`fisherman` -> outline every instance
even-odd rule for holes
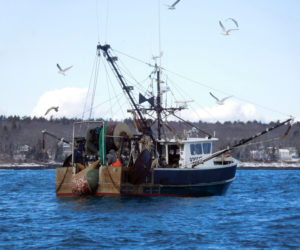
[[[121,163],[115,150],[111,149],[107,155],[106,156],[107,165],[113,165],[111,166],[121,167]]]
[[[114,149],[111,149],[110,151],[109,149],[109,153],[106,155],[106,159],[107,165],[110,165],[116,161],[117,157],[117,155]]]
[[[76,163],[80,163],[84,165],[84,159],[83,155],[84,147],[84,143],[80,141],[78,147],[74,149],[74,162]]]
[[[117,157],[115,162],[111,164],[113,165],[111,166],[117,167],[121,167],[122,165],[118,157]]]

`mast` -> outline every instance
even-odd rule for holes
[[[146,121],[137,105],[134,100],[130,91],[134,88],[131,86],[129,86],[124,82],[123,77],[117,68],[117,67],[115,64],[115,59],[111,57],[111,56],[108,51],[110,49],[110,45],[106,44],[107,45],[102,45],[98,44],[97,46],[97,50],[102,50],[107,58],[108,61],[112,67],[113,71],[116,75],[123,89],[126,93],[130,100],[130,101],[138,115],[140,120],[142,121],[142,128],[144,133],[150,136],[153,141],[155,142],[155,140],[152,134],[151,127],[150,129],[146,122]]]
[[[156,108],[157,118],[157,128],[158,140],[161,140],[161,126],[162,128],[161,119],[161,113],[162,109],[161,104],[161,99],[160,82],[160,67],[157,66],[157,64],[156,63],[157,74],[157,92],[156,105],[155,110]]]

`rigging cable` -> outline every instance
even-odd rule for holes
[[[95,110],[98,106],[99,107],[102,105],[111,101],[111,99],[110,99],[103,101],[103,102],[98,104],[91,109]],[[118,98],[122,96],[123,96],[123,92],[121,92],[115,95],[117,96],[114,98]],[[90,110],[89,108],[86,112],[85,110],[85,113],[90,112]]]
[[[163,119],[167,117],[167,115],[161,120],[163,121],[161,121],[164,126],[177,138],[175,139],[181,139],[180,135],[169,125],[167,119],[164,123]],[[149,118],[150,117],[155,121],[156,119],[153,114],[148,114]]]
[[[92,68],[91,77],[90,75],[89,85],[85,100],[84,105],[83,111],[82,114],[82,120],[84,120],[84,114],[86,113],[85,109],[86,109],[87,102],[90,91],[92,79],[94,70],[95,70],[95,67],[97,59],[97,53],[95,56],[94,62]]]
[[[100,58],[100,54],[99,52],[97,59],[99,60],[96,60],[96,65],[94,81],[93,89],[92,93],[91,104],[90,110],[89,119],[90,120],[92,116],[93,107],[95,95],[97,85],[98,81],[98,77],[100,69],[100,63],[99,56]]]
[[[134,60],[141,63],[153,68],[155,68],[155,65],[153,65],[137,58],[129,55],[123,52],[119,51],[115,49],[113,49],[113,51],[120,54],[132,59],[133,60]]]
[[[161,69],[161,59],[162,55],[161,48],[161,20],[160,15],[161,17],[160,12],[160,0],[158,0],[158,36],[159,42],[158,40],[159,44],[159,58],[160,62],[159,65],[159,69]]]
[[[175,75],[176,75],[181,78],[199,85],[209,89],[211,89],[226,95],[234,95],[229,93],[228,93],[224,91],[220,90],[216,88],[214,88],[206,84],[204,84],[195,80],[193,80],[180,74],[173,72],[169,70],[165,69],[165,71],[166,71]],[[253,102],[244,98],[239,97],[235,96],[235,98],[246,103],[249,103],[259,107],[266,110],[272,111],[272,112],[280,114],[285,116],[290,117],[290,114],[287,114],[280,111],[269,108],[259,104]]]
[[[129,100],[130,106],[134,109],[135,109],[134,104],[135,103],[137,103],[134,97],[135,96],[128,96],[128,93],[125,92],[129,90],[127,90],[122,86],[122,82],[120,81],[119,83],[124,92],[126,97],[130,99],[131,97],[133,101],[134,102],[130,101]],[[119,77],[118,72],[120,72],[120,74],[122,73],[121,72],[118,66],[119,65],[117,65],[110,63],[109,64],[109,65],[113,73],[117,78],[118,79]],[[125,78],[121,75],[119,76],[122,78]]]
[[[276,141],[282,139],[280,140],[284,140],[288,134],[292,126],[293,121],[292,123],[291,121],[287,129],[283,135],[281,136],[276,137],[274,138],[268,139],[261,141],[251,143],[251,142],[248,143],[240,146],[240,147],[252,145],[268,142]]]
[[[234,95],[230,93],[229,93],[200,82],[189,78],[182,75],[174,72],[163,67],[160,68],[167,72],[168,72],[177,76],[190,82],[192,82],[198,85],[200,85],[204,87],[218,92],[227,95]],[[290,117],[290,114],[287,114],[283,112],[255,103],[244,98],[239,97],[235,95],[235,98],[246,103],[249,103],[259,107],[263,109],[271,111],[285,116]],[[123,52],[114,49],[114,51],[127,57],[131,59],[146,65],[152,67],[154,67],[155,66],[135,57],[129,55]]]
[[[117,115],[119,110],[113,113],[112,111],[111,116],[110,118],[113,118],[114,115]],[[126,100],[121,104],[124,106],[129,102]],[[114,107],[118,102],[119,104],[119,100],[116,100],[113,104]],[[109,113],[107,112],[111,109],[109,107],[107,110],[106,109],[104,113]]]
[[[98,5],[98,0],[94,0],[96,1],[96,13],[97,27],[98,42],[99,43],[100,42],[100,38],[99,25],[99,20]]]
[[[104,66],[106,73],[107,78],[109,82],[112,87],[113,91],[113,93],[117,93],[116,92],[114,88],[114,84],[113,86],[112,81],[109,75],[106,64],[104,62]],[[125,114],[123,110],[122,106],[119,101],[119,99],[115,94],[115,99],[116,99],[120,109],[123,114],[123,115],[125,118]],[[112,112],[112,107],[111,109],[111,114]]]
[[[109,0],[107,0],[106,3],[106,8],[107,6],[106,11],[106,19],[105,34],[105,44],[107,40],[108,23],[109,15]]]
[[[137,89],[142,92],[145,91],[145,87],[138,81],[136,79],[133,75],[127,68],[123,62],[119,59],[118,59],[121,65],[121,68],[120,65],[118,66],[120,70],[120,73],[121,71],[124,75],[124,72],[128,74],[126,75],[131,78],[135,83],[136,81],[136,85],[135,85]],[[141,81],[142,82],[146,81],[148,77],[147,78]]]
[[[187,121],[186,121],[180,117],[176,115],[173,113],[171,114],[174,116],[185,123],[186,124],[197,129],[199,131],[206,135],[210,138],[212,138],[212,135],[211,135],[207,132],[203,130],[202,130],[196,126],[191,123]]]
[[[108,86],[112,85],[110,79],[109,75],[106,68],[106,64],[104,62],[103,64],[106,72],[105,76],[106,74],[106,84],[108,92],[108,94],[111,101],[110,87]],[[110,105],[109,103],[111,118],[112,116],[112,104],[110,100]]]
[[[176,84],[174,80],[173,82],[171,79],[171,82],[175,88],[176,88],[178,93],[184,98],[187,96],[191,98],[192,99],[183,89],[179,87],[179,84]],[[199,103],[195,101],[197,105],[199,105],[202,109],[205,112],[215,120],[217,121],[217,118],[216,118],[200,104]],[[196,115],[199,119],[200,121],[201,119],[197,111],[192,107],[191,108]],[[175,100],[176,100],[176,98],[173,92],[171,91],[172,94]],[[178,90],[179,88],[179,92]]]
[[[154,67],[156,67],[155,66],[145,62],[141,60],[131,56],[125,53],[121,52],[117,50],[113,50],[116,52],[123,55],[128,57],[134,60],[147,65],[147,66]],[[209,115],[216,120],[217,120],[212,114],[205,109],[198,103],[197,103],[204,111],[205,112]],[[200,120],[201,120],[199,115],[197,111],[193,108],[192,109],[193,111],[199,119]],[[180,91],[177,90],[177,91],[184,99],[184,96],[180,93],[184,92],[181,88],[177,87],[179,88]],[[170,90],[172,95],[175,100],[177,100],[171,88]],[[178,84],[175,84],[176,83],[175,82],[171,80],[171,84],[172,82],[174,85],[175,89]],[[161,68],[161,69],[166,70],[165,68]],[[127,71],[129,72],[128,69]],[[134,78],[133,79],[136,81]]]

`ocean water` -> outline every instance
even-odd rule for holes
[[[99,249],[103,248],[124,249],[245,249],[265,248],[280,249],[300,248],[300,170],[238,170],[236,177],[225,196],[219,196],[200,198],[149,197],[145,198],[111,197],[61,198],[55,196],[55,170],[2,170],[0,174],[0,249],[29,249],[44,248],[63,249],[80,248]]]

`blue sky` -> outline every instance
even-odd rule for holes
[[[163,67],[184,77],[163,72],[163,76],[174,93],[179,95],[178,99],[195,100],[190,105],[194,113],[186,112],[181,115],[192,120],[251,120],[256,119],[265,121],[283,119],[291,115],[299,119],[300,87],[299,83],[300,75],[299,64],[300,52],[300,1],[258,0],[209,1],[205,0],[181,0],[173,12],[164,5],[174,3],[169,0],[119,0],[65,1],[47,0],[7,1],[1,0],[0,5],[0,81],[1,85],[0,104],[0,113],[7,115],[35,115],[42,116],[46,108],[55,105],[61,106],[60,112],[52,115],[58,116],[81,117],[83,105],[91,75],[97,42],[108,43],[115,49],[150,63],[153,55],[158,55],[158,5],[160,6],[162,63]],[[145,79],[151,70],[126,57],[118,55],[121,61],[138,80]],[[240,29],[229,36],[223,36],[218,23],[220,19],[226,26],[233,26],[225,19],[233,16],[239,23]],[[98,105],[108,97],[102,93],[105,87],[98,84],[94,105]],[[210,91],[220,98],[233,95],[223,106],[218,106],[209,94]],[[56,62],[65,67],[73,65],[65,77],[57,73]],[[94,117],[109,115],[108,107],[95,109]],[[124,111],[112,117],[119,118]],[[117,107],[125,105],[121,100]],[[105,74],[103,69],[99,75]]]

